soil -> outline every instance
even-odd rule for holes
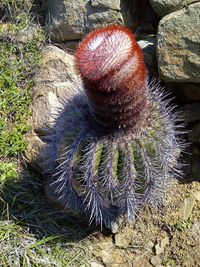
[[[167,194],[167,201],[162,209],[156,211],[148,208],[140,212],[135,222],[131,225],[127,225],[122,227],[116,235],[106,235],[103,233],[92,236],[92,244],[91,248],[95,257],[92,267],[104,266],[109,267],[119,267],[123,266],[132,267],[149,267],[153,266],[160,267],[164,266],[169,267],[196,267],[200,266],[200,183],[196,181],[187,183],[178,183],[174,185],[172,190]]]

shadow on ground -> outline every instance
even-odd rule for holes
[[[1,220],[11,220],[16,222],[20,225],[28,228],[30,233],[34,234],[37,238],[41,239],[50,236],[59,236],[59,242],[77,242],[87,237],[99,229],[94,226],[89,226],[75,217],[65,214],[54,209],[46,200],[44,194],[44,185],[43,178],[29,169],[24,169],[21,173],[20,178],[15,181],[6,181],[0,191],[0,208]]]

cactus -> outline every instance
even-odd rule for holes
[[[108,26],[93,31],[80,42],[75,55],[76,66],[83,83],[83,89],[74,90],[74,95],[66,100],[48,140],[49,144],[47,160],[50,166],[49,173],[49,187],[56,203],[66,210],[70,210],[77,214],[84,214],[89,215],[89,221],[111,228],[119,218],[127,218],[129,222],[134,219],[140,207],[149,203],[158,207],[163,201],[164,194],[171,181],[177,166],[177,156],[182,145],[176,136],[178,130],[176,124],[176,115],[172,113],[172,109],[158,85],[149,82],[142,52],[137,43],[132,32],[124,26]]]

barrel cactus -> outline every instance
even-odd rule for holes
[[[172,114],[172,109],[159,86],[148,81],[148,77],[141,50],[136,41],[132,32],[125,27],[114,25],[95,30],[86,36],[80,43],[75,54],[76,67],[83,83],[82,89],[80,84],[74,87],[72,96],[67,98],[63,104],[51,133],[48,137],[49,145],[46,155],[49,168],[48,172],[49,178],[47,187],[52,201],[64,210],[69,210],[78,215],[84,214],[88,217],[90,222],[94,221],[99,225],[104,225],[114,231],[115,225],[119,218],[125,218],[129,221],[133,221],[140,207],[149,203],[158,207],[162,204],[164,193],[171,181],[177,166],[177,158],[181,145],[177,137],[176,115]]]

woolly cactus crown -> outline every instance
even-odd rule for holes
[[[136,124],[145,108],[147,103],[146,88],[147,75],[142,53],[140,48],[136,42],[133,33],[127,28],[120,26],[108,26],[90,33],[80,44],[76,52],[76,61],[77,67],[83,81],[88,98],[89,98],[93,113],[98,121],[105,125],[108,124],[109,127],[119,127],[126,128],[130,126]]]
[[[74,87],[74,96],[66,100],[57,120],[52,134],[49,139],[48,164],[52,167],[50,172],[49,187],[54,197],[54,201],[65,210],[70,210],[77,214],[88,214],[90,222],[95,220],[97,224],[104,224],[114,232],[116,221],[119,217],[127,217],[129,221],[133,220],[140,206],[150,203],[155,207],[162,203],[164,193],[171,180],[171,174],[176,164],[176,160],[181,143],[176,138],[175,115],[171,114],[171,109],[163,98],[160,88],[147,83],[147,72],[145,67],[141,50],[135,40],[134,36],[130,30],[121,26],[109,26],[92,32],[80,43],[75,56],[77,68],[83,81],[84,89],[77,91]]]

